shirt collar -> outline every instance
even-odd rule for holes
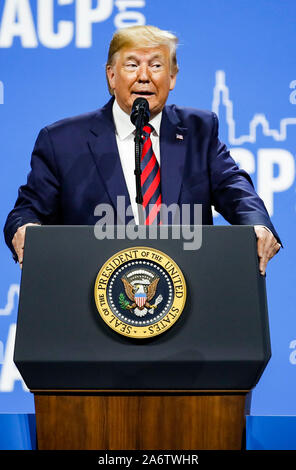
[[[113,116],[116,129],[119,139],[123,140],[135,131],[135,127],[130,120],[130,116],[122,110],[115,99],[113,105]],[[162,112],[160,112],[152,119],[149,122],[154,129],[153,134],[159,136],[160,134],[160,129],[162,114]]]

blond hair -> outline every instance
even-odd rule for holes
[[[178,39],[175,35],[168,31],[160,29],[154,26],[144,25],[146,26],[133,26],[122,29],[115,32],[110,43],[106,67],[106,74],[109,92],[113,96],[113,91],[110,87],[107,74],[107,68],[114,65],[118,52],[124,48],[143,48],[145,47],[150,48],[164,45],[169,47],[170,53],[171,73],[174,75],[178,73],[178,67],[176,55],[176,51],[178,43]]]

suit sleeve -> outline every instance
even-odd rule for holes
[[[16,255],[12,245],[12,239],[17,229],[21,226],[27,223],[53,224],[58,223],[59,209],[59,193],[60,185],[55,160],[53,148],[47,128],[43,128],[38,135],[32,154],[31,161],[31,170],[27,178],[27,183],[19,188],[18,195],[14,208],[8,215],[4,228],[5,241],[12,252],[15,260]]]
[[[232,225],[263,225],[270,229],[279,242],[281,243],[280,239],[271,221],[264,203],[255,190],[251,179],[247,172],[239,168],[231,156],[225,144],[221,143],[218,137],[218,119],[215,113],[212,113],[213,119],[213,124],[212,137],[209,152],[209,160],[211,177],[212,193],[212,202],[216,210]]]

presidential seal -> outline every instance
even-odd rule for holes
[[[177,264],[166,254],[153,248],[145,247],[133,247],[114,254],[102,267],[97,276],[94,289],[96,306],[101,317],[107,325],[118,333],[133,338],[147,338],[158,335],[168,330],[179,318],[183,310],[186,299],[186,286],[183,274]]]

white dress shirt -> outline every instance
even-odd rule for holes
[[[135,127],[130,120],[130,116],[121,109],[116,100],[114,100],[113,109],[113,115],[116,131],[116,139],[121,163],[127,187],[136,224],[138,224],[138,213],[137,204],[135,200],[136,196],[136,186],[134,170],[135,170],[135,145],[134,141],[135,131]],[[160,151],[159,140],[162,112],[161,112],[148,122],[154,129],[150,136],[154,153],[159,165],[160,163]]]

